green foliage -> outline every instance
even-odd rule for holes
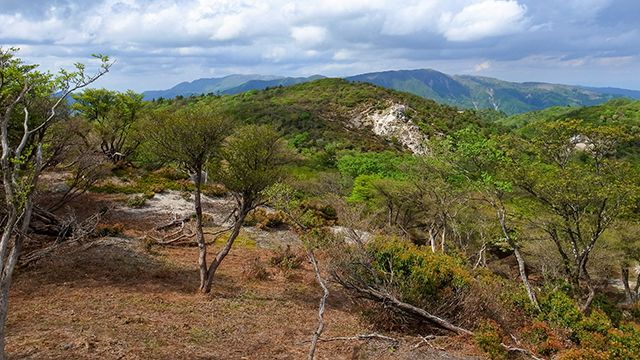
[[[548,322],[554,326],[575,330],[582,319],[582,314],[573,299],[563,291],[553,291],[546,294],[540,298],[540,308],[541,312],[539,317],[543,320]]]
[[[86,89],[81,93],[72,95],[75,101],[71,108],[89,122],[100,141],[99,148],[111,161],[116,162],[127,160],[137,149],[141,141],[138,126],[138,121],[143,110],[143,95],[132,91],[120,92],[103,89]]]
[[[147,199],[147,197],[143,195],[135,195],[137,196],[130,197],[127,201],[126,203],[128,207],[135,208],[139,208],[143,207],[146,203]]]
[[[622,326],[618,329],[612,329],[609,333],[609,347],[610,359],[632,360],[640,358],[640,326],[637,324],[630,323]]]
[[[499,331],[499,326],[492,322],[486,322],[477,329],[474,336],[474,340],[478,347],[492,360],[504,360],[508,359],[508,352],[502,345],[502,340]]]
[[[460,259],[440,253],[434,253],[430,248],[417,246],[403,240],[384,238],[378,238],[367,245],[367,251],[373,261],[371,265],[380,277],[394,282],[403,300],[417,306],[428,307],[438,303],[444,299],[451,298],[463,292],[468,286],[471,280],[471,276]]]
[[[247,201],[259,201],[263,191],[279,181],[283,176],[283,167],[289,163],[291,156],[277,132],[268,126],[262,125],[248,125],[238,129],[233,135],[226,139],[220,153],[220,161],[217,165],[217,177],[229,191],[241,194]]]
[[[340,155],[337,162],[337,168],[343,176],[348,176],[354,179],[362,175],[372,175],[382,178],[405,179],[407,173],[406,169],[410,167],[412,163],[415,163],[415,157],[388,151],[380,152],[368,152],[364,153],[351,151]]]
[[[233,124],[230,119],[220,114],[219,110],[208,104],[199,102],[177,109],[168,108],[158,110],[146,120],[145,131],[146,140],[153,148],[153,154],[158,158],[164,161],[172,161],[192,173],[200,173],[217,153],[222,141],[232,130]]]
[[[369,203],[375,199],[378,195],[378,191],[375,187],[376,182],[381,179],[379,175],[361,175],[355,178],[353,188],[351,194],[348,199],[351,202],[358,202]]]

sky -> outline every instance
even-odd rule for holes
[[[0,0],[0,47],[20,47],[18,56],[47,70],[66,68],[75,62],[92,63],[90,53],[108,54],[115,62],[111,71],[96,85],[119,90],[132,89],[138,91],[168,88],[180,82],[199,78],[219,77],[235,73],[294,76],[321,74],[327,76],[345,76],[385,70],[430,68],[447,73],[489,76],[511,81],[533,81],[640,89],[640,0],[630,0],[323,0]]]

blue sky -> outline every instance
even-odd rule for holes
[[[234,73],[303,76],[315,74],[338,76],[393,69],[433,68],[447,73],[489,76],[514,81],[537,81],[640,89],[640,0],[426,0],[417,1],[353,0],[94,0],[0,0],[0,46],[20,46],[20,56],[47,69],[57,69],[78,61],[87,62],[90,53],[105,53],[117,60],[113,70],[97,85],[118,89],[145,90],[167,88],[179,82],[204,77],[217,77]]]

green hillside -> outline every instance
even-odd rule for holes
[[[406,115],[414,123],[427,135],[446,134],[472,124],[484,127],[484,123],[475,111],[462,110],[414,95],[400,92],[365,83],[353,83],[340,79],[321,79],[288,87],[277,87],[260,91],[254,90],[234,95],[193,97],[189,99],[169,101],[165,100],[161,103],[177,103],[189,101],[213,102],[229,116],[244,122],[271,124],[289,138],[297,137],[304,147],[323,147],[330,143],[340,143],[348,147],[355,147],[367,150],[379,150],[389,148],[400,148],[397,144],[379,138],[367,130],[358,130],[349,125],[352,119],[367,113],[385,109],[391,104],[401,104],[407,106]]]

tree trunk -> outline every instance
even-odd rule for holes
[[[530,300],[536,308],[539,308],[539,304],[536,297],[535,293],[532,288],[530,284],[526,270],[526,265],[518,246],[513,246],[514,254],[516,258],[518,265],[520,276],[527,293]]]
[[[506,216],[503,210],[498,209],[497,212],[499,222],[504,236],[508,243],[512,248],[517,262],[520,275],[522,281],[528,296],[531,302],[535,307],[539,309],[540,307],[535,294],[528,279],[525,262],[518,245],[514,242],[510,235],[506,225]]]
[[[428,233],[431,247],[433,253],[437,252],[436,251],[436,242],[433,226],[431,226]]]
[[[201,289],[203,293],[209,293],[211,290],[215,274],[221,263],[228,254],[232,247],[241,230],[250,205],[243,201],[238,210],[238,215],[231,233],[224,246],[218,253],[209,267],[204,285]]]
[[[628,268],[624,265],[622,265],[621,268],[621,278],[624,287],[627,303],[629,303],[630,304],[634,302],[634,294],[633,294],[629,284],[629,272]]]
[[[198,246],[199,254],[198,260],[200,277],[200,290],[205,292],[206,283],[207,281],[207,250],[203,230],[202,215],[201,192],[201,183],[202,185],[201,171],[197,170],[195,176],[194,202],[196,217],[196,241]]]

